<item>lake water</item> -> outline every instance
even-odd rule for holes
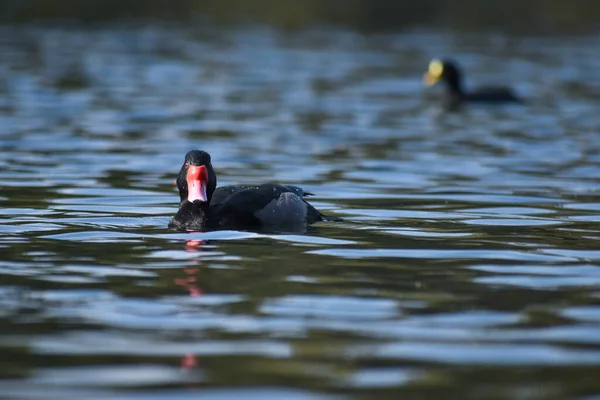
[[[427,31],[368,36],[327,28],[287,34],[261,27],[221,30],[208,27],[121,27],[92,28],[2,27],[0,31],[0,398],[21,399],[237,399],[440,398],[473,399],[600,399],[600,78],[599,37],[511,37]],[[273,181],[300,185],[316,195],[309,201],[324,213],[344,218],[343,222],[319,223],[301,232],[241,232],[175,233],[165,228],[179,203],[173,181],[189,149],[209,150],[221,185]],[[526,106],[470,107],[450,114],[440,107],[441,87],[423,88],[421,78],[431,57],[453,55],[464,67],[468,84],[508,83],[529,101]]]

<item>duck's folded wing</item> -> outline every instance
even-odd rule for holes
[[[247,225],[252,226],[261,224],[260,219],[254,214],[267,206],[273,199],[255,188],[245,188],[247,189],[234,190],[233,193],[223,200],[213,206],[211,200],[211,219],[218,221],[220,225]]]
[[[234,194],[247,189],[254,189],[263,192],[268,195],[271,191],[272,192],[278,195],[287,191],[291,192],[300,197],[311,196],[315,194],[305,191],[300,186],[265,183],[266,184],[254,185],[230,185],[219,187],[216,189],[212,196],[211,202],[211,206],[215,206],[225,201]]]
[[[256,187],[255,185],[228,185],[226,186],[222,186],[217,188],[214,192],[211,199],[211,207],[222,203],[226,200],[232,195],[238,192],[249,188]]]

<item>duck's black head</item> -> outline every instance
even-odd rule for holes
[[[217,182],[216,174],[212,166],[210,154],[204,151],[198,150],[192,150],[186,154],[184,163],[179,172],[176,183],[179,191],[181,202],[188,201],[191,203],[198,202],[208,205],[216,188]]]
[[[423,75],[423,80],[427,86],[432,86],[441,80],[445,82],[451,92],[458,94],[462,94],[463,90],[462,85],[462,75],[460,69],[454,61],[449,59],[433,59],[429,64],[428,71]]]

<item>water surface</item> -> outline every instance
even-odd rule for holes
[[[115,26],[95,29],[4,28],[0,41],[0,319],[0,398],[226,399],[449,398],[563,399],[600,397],[600,228],[599,62],[596,37],[520,38],[413,31],[402,34],[365,36],[330,28],[287,34],[257,26],[231,30]],[[186,152],[196,147],[210,152],[221,184],[275,181],[301,185],[316,195],[310,201],[323,212],[344,218],[344,222],[320,223],[299,232],[241,232],[176,233],[165,229],[179,200],[173,182]],[[431,56],[454,55],[467,71],[467,84],[508,82],[529,101],[526,107],[469,108],[449,114],[438,105],[441,88],[423,89],[420,78]]]

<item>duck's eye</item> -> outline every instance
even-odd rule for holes
[[[184,168],[188,168],[189,167],[189,163],[187,162],[184,163]]]

